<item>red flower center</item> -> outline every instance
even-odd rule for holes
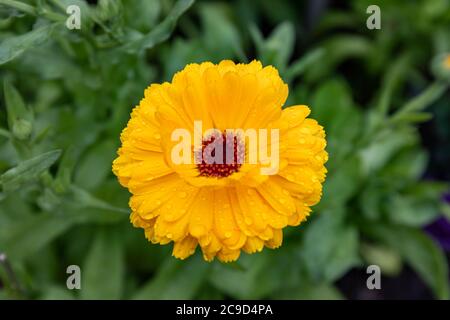
[[[202,149],[195,151],[195,155],[199,176],[221,178],[227,177],[234,173],[239,171],[244,159],[245,151],[244,145],[238,137],[231,133],[224,132],[221,134],[216,134],[202,139]]]

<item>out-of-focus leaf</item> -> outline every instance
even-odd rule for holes
[[[31,48],[36,47],[41,45],[49,39],[51,32],[53,28],[53,25],[45,25],[22,35],[15,36],[8,38],[0,43],[0,65],[8,62],[12,60]]]
[[[449,290],[447,262],[444,254],[438,245],[421,231],[410,227],[405,227],[397,225],[371,225],[366,228],[366,232],[372,237],[397,251],[406,261],[422,278],[430,287],[439,299],[449,299]]]
[[[347,59],[366,56],[373,50],[372,43],[367,39],[359,35],[352,35],[342,34],[328,39],[320,45],[326,49],[326,58],[319,64],[315,68],[311,68],[306,74],[306,80],[311,81],[315,81],[325,76],[331,72],[336,65]]]
[[[73,300],[74,298],[72,291],[69,290],[65,287],[53,285],[45,289],[41,297],[39,298],[42,300]]]
[[[97,235],[87,256],[82,269],[82,282],[81,299],[120,299],[122,291],[124,274],[123,246],[118,233],[113,230],[108,232],[104,231],[100,231]]]
[[[428,161],[428,156],[426,152],[422,150],[417,147],[413,147],[401,151],[390,160],[385,166],[381,174],[383,176],[409,181],[417,181],[423,174],[426,168]]]
[[[329,209],[338,208],[346,203],[350,198],[356,194],[362,181],[361,162],[357,157],[351,157],[343,163],[339,165],[339,169],[330,173],[324,184],[323,197],[319,205],[321,209],[325,208]]]
[[[344,225],[342,219],[342,212],[338,210],[323,212],[317,219],[305,232],[305,236],[301,252],[304,263],[309,273],[314,281],[322,281],[320,280],[334,281],[351,268],[359,264],[360,260],[358,252],[358,236],[357,231],[353,227]]]
[[[292,54],[295,38],[295,34],[293,24],[289,22],[283,22],[274,29],[269,38],[261,42],[257,39],[257,46],[259,43],[259,56],[261,61],[266,65],[273,65],[279,69],[283,73],[286,69],[289,60]]]
[[[327,166],[337,165],[344,157],[352,152],[355,148],[356,140],[359,136],[362,126],[362,118],[361,111],[356,108],[352,99],[348,85],[342,79],[332,79],[322,84],[312,97],[311,107],[312,117],[318,121],[324,127],[327,134],[327,149],[330,154],[331,161]]]
[[[218,61],[224,59],[229,59],[236,55],[237,55],[242,62],[246,61],[246,57],[241,46],[241,38],[238,30],[226,13],[232,12],[224,4],[212,3],[204,4],[200,7],[200,12],[203,31],[202,42],[209,56],[209,60]]]
[[[395,251],[387,247],[383,246],[368,244],[363,244],[361,247],[361,253],[365,260],[368,265],[378,265],[382,271],[383,274],[391,276],[396,276],[400,273],[402,265],[402,261],[400,255]]]
[[[6,235],[4,235],[5,240],[3,244],[5,250],[10,258],[19,260],[29,256],[45,246],[72,226],[75,221],[74,219],[70,219],[62,215],[58,215],[47,213],[43,213],[22,220],[16,223],[9,228]]]
[[[273,295],[277,299],[283,299],[306,300],[341,300],[345,298],[338,289],[332,285],[327,283],[315,284],[305,282],[297,287],[293,288],[288,287],[278,291]]]
[[[288,81],[292,80],[302,74],[308,67],[312,66],[317,63],[320,63],[321,59],[325,58],[325,50],[322,48],[318,48],[306,53],[303,57],[293,62],[289,67],[286,72],[286,80]]]
[[[375,172],[381,168],[391,159],[394,154],[404,147],[413,145],[416,141],[416,135],[408,130],[387,130],[377,135],[379,136],[372,140],[371,144],[360,151],[360,156],[362,160],[363,171],[366,175]]]
[[[409,101],[403,106],[391,117],[390,121],[394,123],[400,122],[409,116],[416,114],[420,111],[424,110],[426,107],[430,105],[445,93],[445,92],[450,85],[444,82],[440,82],[436,81],[436,82],[432,84],[425,90],[420,94]]]
[[[107,140],[95,145],[84,157],[83,157],[78,166],[74,180],[77,185],[86,189],[92,189],[100,185],[107,175],[111,173],[111,166],[105,164],[111,163],[113,158],[114,158],[117,146],[113,140]]]
[[[10,129],[15,137],[21,140],[28,138],[31,133],[33,124],[33,115],[31,111],[26,107],[24,102],[21,96],[17,90],[9,81],[5,80],[4,83],[4,91],[7,113],[8,125]]]
[[[169,257],[163,265],[159,268],[159,272],[146,284],[140,289],[137,292],[132,298],[136,300],[153,299],[159,299],[163,300],[168,299],[193,299],[208,273],[209,264],[205,263],[201,257],[197,255],[185,261],[176,260],[175,258]]]
[[[387,113],[389,109],[394,92],[397,90],[401,83],[405,78],[410,62],[410,58],[409,54],[404,54],[399,58],[388,68],[385,76],[382,82],[382,87],[379,100],[377,107],[381,121]]]
[[[110,204],[109,203],[97,198],[87,191],[74,185],[70,187],[70,200],[80,208],[90,208],[103,210],[110,211],[110,216],[113,212],[115,217],[120,217],[129,213],[129,209],[120,208]]]
[[[131,41],[120,47],[120,51],[121,50],[134,54],[153,47],[157,44],[166,40],[170,35],[175,27],[177,21],[182,14],[189,9],[194,2],[194,0],[178,0],[169,14],[164,20],[164,21],[157,26],[149,33],[136,40]]]
[[[389,219],[394,223],[412,226],[424,226],[434,220],[439,214],[437,205],[411,196],[404,196],[394,195],[390,197],[390,201],[386,203],[386,209]]]
[[[5,190],[9,191],[13,191],[17,189],[22,185],[36,179],[42,173],[50,167],[54,163],[55,163],[61,154],[61,150],[55,150],[40,155],[28,160],[22,162],[14,168],[10,169],[4,173],[0,177],[0,183]]]
[[[135,3],[132,5],[124,5],[125,17],[129,25],[142,32],[150,30],[150,28],[154,26],[161,12],[161,4],[160,0],[154,0],[150,1],[146,0],[135,0]]]
[[[60,162],[54,183],[54,189],[58,192],[64,193],[70,187],[72,179],[72,174],[76,163],[78,152],[75,147],[70,147],[66,150],[65,150]]]
[[[290,285],[294,285],[300,280],[298,258],[296,260],[295,251],[284,247],[284,250],[275,253],[269,251],[254,255],[241,255],[238,262],[243,268],[236,268],[219,263],[215,264],[209,278],[210,282],[217,288],[228,295],[242,299],[260,299],[265,297],[275,290],[280,289],[283,285],[283,279],[290,278]]]

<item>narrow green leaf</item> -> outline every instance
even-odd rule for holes
[[[395,60],[391,67],[387,68],[387,72],[382,82],[382,87],[377,109],[380,115],[380,119],[384,117],[387,113],[389,109],[393,93],[399,87],[401,82],[406,78],[406,71],[408,70],[410,59],[410,55],[406,54]]]
[[[17,90],[9,81],[5,80],[4,83],[4,91],[7,114],[8,125],[10,130],[16,138],[22,140],[28,138],[31,133],[33,124],[33,115],[31,111],[26,107],[24,102],[20,94]]]
[[[304,264],[313,281],[334,281],[344,274],[351,268],[359,264],[360,260],[358,250],[358,234],[356,228],[343,224],[343,214],[342,210],[325,211],[305,230],[304,241],[302,245],[301,255]]]
[[[153,47],[157,44],[167,40],[175,27],[177,21],[181,15],[189,9],[194,2],[194,0],[178,0],[167,17],[165,18],[163,22],[158,25],[150,32],[146,35],[136,40],[130,42],[120,48],[120,50],[126,51],[128,53],[136,53],[141,51],[145,49],[149,49]]]
[[[99,209],[108,210],[117,213],[124,213],[128,214],[129,210],[117,207],[110,204],[102,200],[97,198],[91,194],[87,191],[74,185],[73,184],[70,188],[72,199],[77,204],[81,207],[85,207]]]
[[[395,123],[401,120],[405,115],[418,112],[423,110],[430,105],[445,93],[449,85],[448,83],[436,81],[430,85],[427,89],[417,96],[412,99],[403,106],[391,117],[390,121]]]
[[[124,273],[123,248],[122,243],[119,238],[119,234],[114,230],[109,232],[103,231],[98,233],[86,258],[82,271],[82,282],[81,299],[121,299]]]
[[[261,60],[266,64],[272,64],[282,71],[286,70],[287,64],[292,54],[294,46],[295,38],[295,32],[293,24],[289,21],[285,21],[276,27],[269,37],[264,43],[262,52],[260,52]]]
[[[41,173],[48,169],[51,165],[57,161],[61,154],[61,150],[55,150],[40,155],[28,160],[22,162],[14,168],[10,169],[4,173],[0,177],[0,183],[5,191],[13,191],[19,188],[24,184],[34,180],[38,178]]]
[[[286,72],[286,78],[290,81],[297,77],[303,73],[304,73],[307,68],[315,64],[320,62],[319,60],[325,56],[325,49],[321,48],[317,48],[307,53],[302,57],[291,64]]]
[[[422,278],[430,287],[439,299],[449,299],[449,288],[447,262],[444,254],[441,248],[431,239],[418,229],[396,225],[371,225],[366,228],[366,231],[370,236],[396,250],[406,261]]]
[[[210,265],[197,255],[185,261],[177,260],[172,257],[168,258],[164,264],[159,269],[158,273],[132,297],[134,299],[138,300],[151,299],[159,299],[163,300],[168,299],[193,299],[198,291],[206,276]]]
[[[48,40],[52,30],[53,25],[46,25],[35,29],[28,33],[22,35],[11,37],[6,39],[0,43],[0,65],[8,62],[12,60],[31,48],[36,47],[41,45]]]
[[[283,299],[306,300],[341,300],[345,298],[340,291],[335,287],[331,284],[325,283],[316,284],[318,283],[308,283],[303,282],[299,286],[292,288],[284,288],[280,290],[274,295],[276,299]]]
[[[74,220],[61,215],[56,215],[48,213],[44,213],[30,217],[14,224],[8,230],[3,245],[8,256],[13,260],[18,260],[23,259],[33,254],[50,243],[54,239],[66,231],[70,227],[74,224]]]
[[[425,122],[433,118],[433,114],[428,112],[409,112],[411,113],[406,113],[400,114],[395,118],[395,122],[400,123],[407,123],[405,124],[412,123],[418,123]]]
[[[100,185],[111,172],[111,167],[104,164],[110,163],[113,161],[117,147],[115,142],[111,140],[106,140],[97,144],[87,152],[78,165],[74,180],[77,185],[86,189],[92,189]]]

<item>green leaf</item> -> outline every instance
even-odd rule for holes
[[[365,260],[368,265],[378,265],[382,271],[386,275],[393,276],[397,276],[400,272],[402,267],[402,263],[400,255],[395,251],[385,246],[366,244],[365,243],[361,245],[361,253]]]
[[[408,196],[392,195],[385,206],[390,220],[394,223],[402,224],[404,225],[420,227],[430,223],[439,215],[437,205],[433,202],[426,201],[414,196]],[[439,200],[439,197],[435,198]]]
[[[104,164],[112,163],[117,148],[116,143],[112,140],[106,140],[95,145],[81,160],[78,165],[74,181],[79,186],[89,190],[99,186],[111,172],[111,166]]]
[[[18,260],[28,257],[50,243],[54,239],[63,233],[74,224],[74,219],[69,219],[62,215],[58,215],[47,213],[36,215],[18,221],[9,228],[3,238],[4,240],[3,246],[4,246],[6,252],[11,259]]]
[[[382,82],[382,87],[380,96],[379,101],[377,106],[377,110],[380,116],[380,120],[384,118],[388,111],[390,106],[393,94],[397,90],[401,83],[406,77],[406,72],[408,71],[410,60],[410,54],[404,54],[394,61],[390,67],[388,68],[385,76]]]
[[[47,170],[51,165],[55,163],[61,154],[61,150],[54,150],[40,155],[28,160],[22,162],[14,168],[10,169],[4,173],[0,177],[0,183],[5,191],[13,191],[19,188],[24,184],[34,180],[38,178],[40,174]]]
[[[447,262],[444,254],[441,248],[432,240],[421,231],[414,228],[395,225],[372,225],[366,227],[366,232],[372,237],[397,251],[406,261],[422,278],[430,287],[434,292],[437,298],[444,299],[449,299],[449,288]]]
[[[100,231],[96,236],[91,248],[87,255],[82,271],[82,282],[81,299],[120,299],[122,293],[124,270],[123,244],[120,240],[119,233],[113,230],[108,232],[104,231]]]
[[[341,300],[345,298],[338,289],[332,285],[327,283],[320,283],[320,284],[304,282],[297,287],[293,288],[284,288],[275,294],[276,299],[283,299],[306,300]]]
[[[32,48],[40,46],[48,40],[53,29],[53,25],[44,25],[25,34],[17,36],[10,37],[4,40],[0,44],[0,65],[8,62],[14,59],[26,51]]]
[[[293,51],[295,39],[295,33],[293,24],[289,21],[285,21],[276,27],[267,40],[262,43],[259,54],[260,58],[265,65],[272,64],[283,72],[286,68]]]
[[[74,298],[72,291],[69,290],[65,287],[53,285],[49,287],[45,289],[44,289],[43,293],[40,298],[42,300],[73,300]]]
[[[306,69],[315,64],[320,62],[320,61],[325,55],[325,50],[322,48],[318,48],[308,52],[299,59],[294,62],[289,67],[286,72],[286,77],[288,81],[292,80],[305,72]]]
[[[198,255],[197,255],[184,261],[178,260],[172,257],[168,258],[165,262],[159,269],[158,273],[146,284],[140,289],[137,292],[132,298],[136,300],[148,300],[159,299],[163,300],[170,299],[181,300],[194,298],[205,279],[210,265],[206,262]]]
[[[111,211],[117,214],[129,214],[129,209],[119,208],[110,204],[109,203],[97,198],[87,191],[74,185],[71,185],[70,189],[72,200],[75,203],[80,207],[84,207]]]
[[[399,123],[416,123],[425,122],[433,118],[433,114],[428,112],[409,112],[411,113],[406,113],[398,115],[396,118],[396,122]]]
[[[208,59],[215,61],[219,61],[223,59],[230,59],[234,56],[237,55],[242,62],[247,60],[242,48],[240,35],[239,31],[229,16],[230,11],[228,5],[221,3],[204,3],[200,8],[200,15],[202,23],[202,28],[203,32],[201,40],[209,57]],[[194,50],[198,50],[197,46],[195,46]],[[220,42],[216,40],[220,38]]]
[[[124,6],[124,15],[126,19],[128,24],[134,28],[140,31],[147,31],[154,26],[157,21],[159,15],[160,15],[162,6],[160,0],[154,0],[150,1],[146,0],[135,0],[132,5],[131,3]]]
[[[4,83],[4,90],[5,100],[8,118],[8,125],[14,136],[19,139],[23,140],[29,137],[31,133],[32,129],[33,121],[33,115],[32,111],[27,108],[20,94],[17,90],[9,81],[5,80]]]
[[[157,26],[150,32],[146,35],[136,40],[132,40],[119,49],[128,52],[126,53],[134,54],[143,51],[143,50],[152,48],[156,45],[168,39],[176,25],[176,23],[180,16],[188,10],[194,2],[194,0],[178,0],[164,21]]]
[[[350,58],[361,57],[367,56],[369,53],[373,52],[373,46],[370,40],[360,35],[342,34],[329,38],[320,45],[326,50],[326,59],[322,60],[321,63],[310,69],[305,76],[307,81],[315,81],[326,76],[331,73],[338,64]]]
[[[327,148],[330,154],[331,165],[339,163],[345,156],[354,152],[356,140],[359,138],[362,127],[362,118],[361,111],[355,107],[348,84],[342,79],[337,78],[329,80],[322,84],[312,97],[311,108],[313,118],[323,125],[327,134],[328,143]]]
[[[300,268],[298,256],[294,248],[284,247],[276,251],[264,251],[261,253],[252,255],[242,254],[239,259],[240,268],[231,267],[227,264],[217,263],[214,264],[209,280],[214,286],[228,296],[240,299],[261,299],[271,295],[274,290],[281,289],[285,283],[286,279],[290,279],[290,284],[294,285],[300,281]]]
[[[417,96],[413,98],[409,101],[403,106],[391,117],[390,122],[397,123],[401,121],[406,117],[411,114],[416,114],[417,111],[421,111],[430,105],[444,94],[449,86],[449,84],[442,82],[436,81],[430,85],[421,93]]]
[[[343,205],[358,192],[362,179],[361,162],[358,158],[353,156],[347,159],[343,163],[339,165],[339,169],[332,171],[325,182],[323,192],[324,196],[320,203],[318,204],[320,208],[338,208]]]
[[[342,213],[337,210],[322,212],[320,215],[305,231],[301,254],[303,261],[311,277],[315,281],[334,281],[346,273],[351,268],[360,264],[360,260],[358,252],[358,235],[357,230],[353,227],[345,225],[342,220]]]
[[[377,137],[374,137],[369,145],[359,151],[359,156],[361,157],[363,168],[363,172],[367,175],[377,171],[387,164],[392,157],[404,147],[411,146],[416,143],[416,135],[412,132],[408,130],[385,130],[380,132]]]

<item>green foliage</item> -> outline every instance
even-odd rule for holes
[[[447,71],[442,69],[443,56],[450,51],[449,3],[437,0],[400,4],[394,1],[351,1],[347,12],[332,8],[306,30],[302,22],[304,7],[293,10],[291,1],[232,1],[156,0],[148,1],[100,0],[96,6],[83,1],[46,0],[28,4],[24,1],[0,0],[0,77],[3,88],[0,98],[0,251],[6,253],[24,292],[11,291],[11,278],[0,268],[0,298],[79,299],[220,299],[224,298],[247,299],[344,299],[334,284],[352,268],[365,268],[370,264],[379,264],[385,276],[396,276],[405,264],[414,269],[439,299],[449,298],[447,263],[442,250],[421,229],[443,212],[450,218],[450,208],[440,202],[441,194],[449,188],[446,184],[421,180],[430,157],[421,145],[417,125],[431,117],[427,107],[437,104],[448,88]],[[205,263],[199,254],[182,262],[170,256],[170,246],[149,245],[141,230],[133,229],[128,220],[128,193],[111,173],[111,165],[120,142],[119,135],[128,120],[131,109],[138,104],[148,84],[168,80],[188,63],[206,60],[217,62],[223,59],[247,62],[255,59],[276,66],[289,86],[290,93],[287,105],[306,104],[312,108],[312,116],[327,130],[328,172],[322,200],[313,210],[311,217],[298,228],[286,228],[282,248],[251,255],[244,255],[234,264]],[[83,290],[74,292],[65,289],[66,267],[72,264],[81,265]],[[365,30],[366,8],[370,3],[382,6],[382,31]],[[82,30],[69,30],[64,26],[68,4],[80,5]]]

